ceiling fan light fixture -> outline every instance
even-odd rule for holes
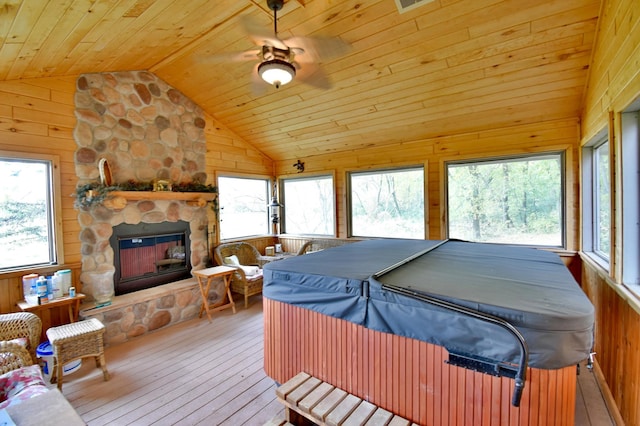
[[[277,59],[272,59],[274,60],[265,61],[260,64],[258,68],[258,73],[263,80],[269,84],[273,85],[278,88],[291,82],[296,74],[295,68],[291,63]]]

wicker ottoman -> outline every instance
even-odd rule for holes
[[[49,328],[46,333],[49,341],[53,347],[54,367],[51,378],[51,381],[57,380],[57,385],[58,389],[62,390],[63,374],[63,366],[72,361],[87,357],[95,357],[96,366],[102,369],[105,382],[110,378],[106,367],[106,363],[104,355],[103,335],[105,331],[105,327],[98,319],[92,318],[87,320]]]

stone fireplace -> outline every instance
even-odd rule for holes
[[[201,300],[196,281],[190,277],[191,270],[205,268],[209,261],[210,224],[215,219],[209,203],[213,198],[212,194],[183,193],[167,191],[153,192],[115,191],[104,202],[79,208],[80,237],[82,257],[82,291],[90,302],[106,291],[115,295],[111,306],[104,308],[85,308],[83,315],[96,316],[107,324],[107,341],[122,341],[155,328],[194,317],[198,313]],[[162,180],[174,184],[206,184],[205,160],[206,146],[204,113],[196,104],[149,71],[84,74],[77,79],[75,98],[77,124],[73,132],[77,145],[75,163],[79,186],[100,181],[111,185]],[[94,277],[107,275],[117,278],[121,271],[121,261],[116,272],[114,248],[111,243],[115,228],[173,226],[179,223],[187,224],[189,241],[184,240],[184,262],[180,262],[186,270],[150,289],[135,288],[116,292],[112,278],[106,285],[112,286],[105,290],[105,280],[99,281]],[[154,260],[164,272],[170,270],[171,257]],[[107,163],[109,170],[99,170],[99,165]]]

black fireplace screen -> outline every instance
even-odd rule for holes
[[[177,222],[166,222],[158,224],[119,225],[115,227],[110,241],[114,252],[114,264],[115,268],[114,281],[115,294],[120,295],[191,277],[189,227],[187,222],[179,221]]]

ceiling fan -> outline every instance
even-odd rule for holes
[[[265,31],[248,16],[244,16],[241,21],[244,29],[255,44],[261,48],[233,55],[232,60],[241,61],[254,60],[258,58],[260,62],[254,67],[253,74],[254,79],[260,78],[258,84],[268,83],[277,89],[289,83],[295,78],[300,81],[318,88],[327,89],[331,87],[330,81],[319,66],[320,62],[340,56],[350,51],[350,45],[339,38],[297,37],[293,37],[283,40],[278,37],[277,26],[277,13],[283,8],[284,0],[267,0],[267,7],[273,11],[274,23],[274,31],[272,35]]]

